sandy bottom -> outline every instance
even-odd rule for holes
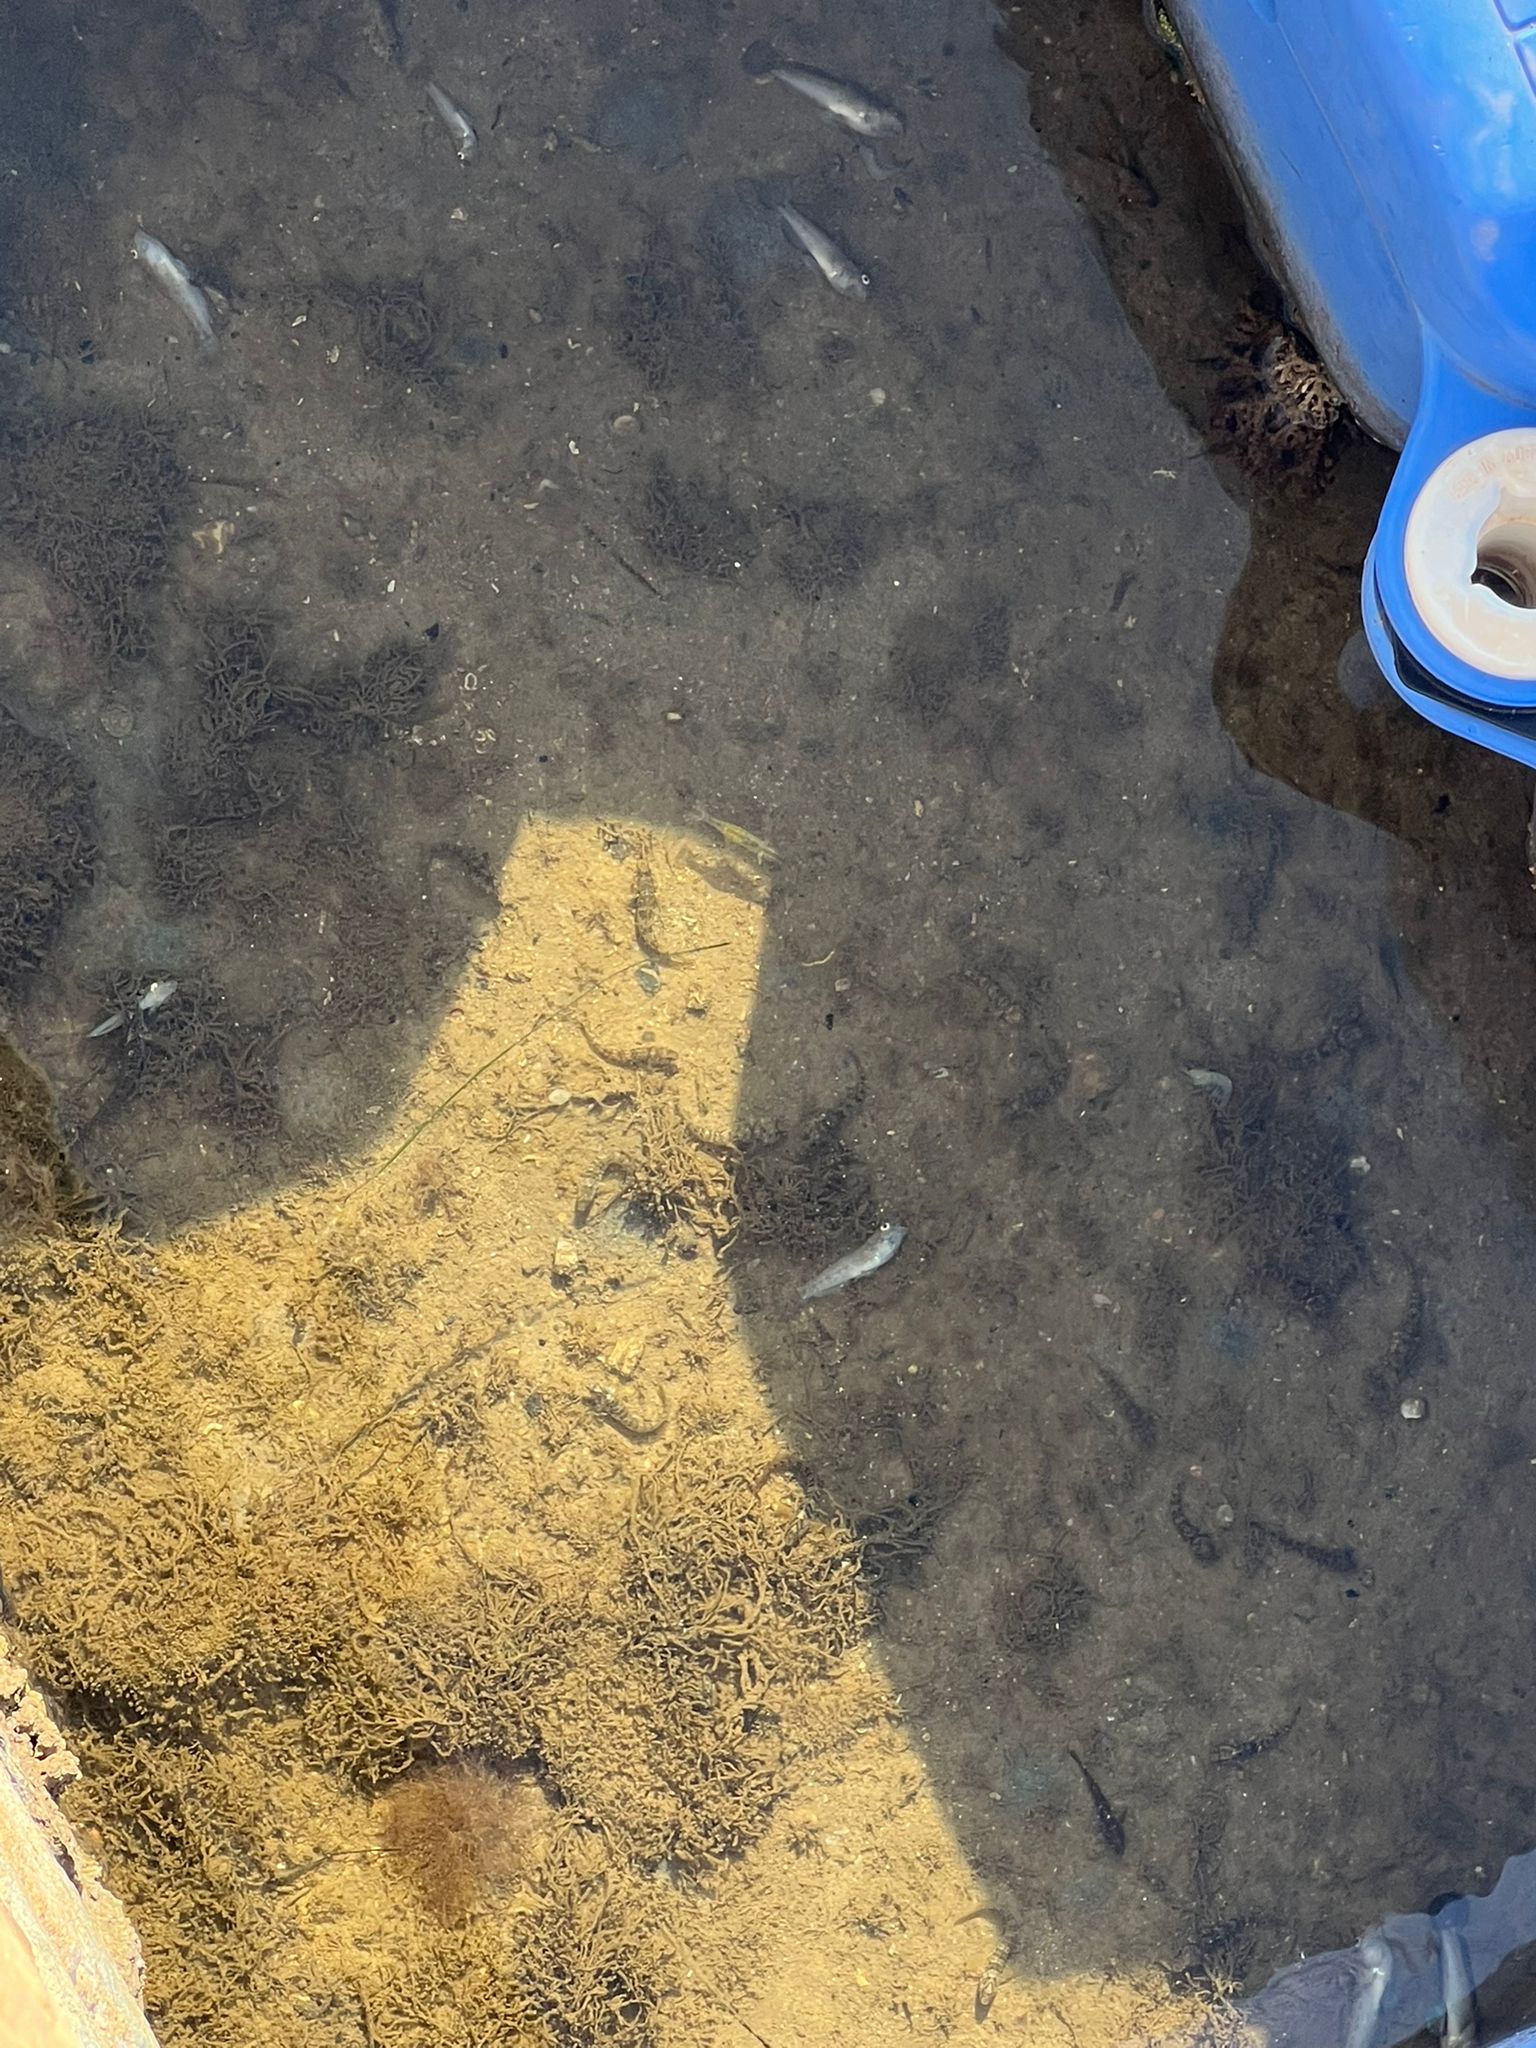
[[[477,0],[40,0],[1,25],[0,528],[0,1226],[56,1226],[0,1263],[0,1606],[84,1768],[72,1801],[145,1933],[153,2013],[167,2043],[867,2043],[974,2034],[1082,2047],[1178,2029],[1170,1984],[1220,2000],[1442,1893],[1477,1893],[1530,1837],[1521,1720],[1536,1677],[1510,1595],[1536,1582],[1528,1296],[1536,1239],[1536,954],[1522,778],[1414,722],[1354,656],[1360,563],[1390,462],[1343,421],[1254,261],[1195,103],[1129,1],[866,0],[789,19],[767,0],[547,9]],[[758,40],[888,96],[906,123],[873,157],[743,57]],[[137,228],[162,236],[210,295],[219,346],[207,354],[129,252]],[[867,299],[833,293],[779,233],[787,199],[869,267]],[[909,1234],[884,1269],[803,1309],[797,1289],[889,1219]],[[431,78],[481,130],[467,166],[426,98]]]
[[[1008,2035],[1083,2044],[1171,2026],[1178,2010],[1158,1980],[1025,1979],[926,1783],[921,1751],[870,1646],[862,1544],[807,1486],[791,1437],[771,1417],[731,1307],[731,1128],[759,960],[765,873],[729,850],[631,824],[528,822],[499,881],[500,906],[407,1100],[352,1170],[149,1248],[107,1233],[10,1260],[1,1423],[22,1569],[10,1587],[42,1683],[93,1703],[85,1785],[70,1796],[143,1930],[154,2011],[168,2042],[483,2043],[491,2039],[860,2042],[942,2038],[985,2005]]]

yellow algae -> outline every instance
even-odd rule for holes
[[[152,2012],[167,2048],[326,2041],[340,2048],[493,2043],[876,2042],[935,2036],[964,2022],[996,1940],[963,1922],[975,1893],[870,1648],[863,1542],[843,1518],[806,1489],[761,1397],[720,1257],[736,1220],[732,1114],[759,964],[761,907],[699,876],[660,833],[631,830],[626,862],[596,827],[532,822],[499,881],[501,904],[391,1131],[340,1171],[151,1247],[108,1229],[13,1244],[0,1291],[0,1501],[19,1646],[69,1718],[86,1770],[72,1800],[143,1932]],[[1156,2003],[1149,1985],[1033,1986],[1000,1971],[992,2016],[1046,2034],[1067,2011],[1063,2048],[1121,2039]]]

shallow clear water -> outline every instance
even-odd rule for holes
[[[90,779],[97,860],[8,983],[14,1039],[50,1078],[74,1159],[134,1232],[171,1240],[361,1156],[407,1097],[444,1022],[474,1002],[476,947],[519,898],[505,881],[526,818],[736,824],[774,848],[734,1134],[830,1188],[804,1231],[898,1216],[910,1235],[888,1268],[806,1318],[791,1307],[815,1246],[764,1224],[726,1262],[742,1339],[806,1490],[862,1538],[876,1650],[941,1813],[1022,1977],[1168,1965],[1246,1984],[1447,1892],[1482,1892],[1529,1835],[1521,1744],[1535,1452],[1521,1306],[1530,1257],[1530,905],[1520,779],[1410,722],[1359,659],[1356,578],[1388,463],[1348,442],[1318,491],[1247,477],[1206,431],[1260,280],[1193,107],[1142,35],[1136,6],[862,5],[792,20],[747,2],[558,14],[465,1],[387,11],[203,4],[79,18],[38,7],[17,26],[0,298],[20,337],[0,363],[0,405],[31,448],[96,409],[167,432],[176,457],[129,620],[144,658],[113,664],[98,586],[74,600],[12,504],[0,703]],[[907,119],[874,159],[740,56],[757,37],[888,97]],[[127,252],[141,221],[213,289],[220,348],[206,358]],[[792,199],[871,273],[868,300],[839,297],[788,247],[769,208]],[[428,76],[464,104],[481,145],[466,167],[423,99]],[[72,503],[109,502],[122,473],[86,455]],[[161,976],[179,995],[139,1020],[137,993]],[[400,695],[368,695],[393,649]]]

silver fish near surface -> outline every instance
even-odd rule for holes
[[[431,105],[452,136],[460,161],[468,165],[478,150],[478,135],[465,114],[435,83],[428,83],[426,90]]]
[[[879,102],[861,88],[811,68],[789,63],[781,63],[773,66],[765,75],[779,80],[820,108],[827,117],[854,134],[868,139],[902,132],[904,125],[901,114]]]
[[[1356,1953],[1360,1966],[1360,1982],[1350,2011],[1345,2037],[1345,2048],[1376,2048],[1376,2038],[1379,2019],[1393,1975],[1393,1958],[1391,1948],[1380,1932],[1374,1930],[1357,1944]]]
[[[825,232],[790,205],[781,204],[776,209],[793,241],[808,255],[827,282],[842,295],[863,300],[873,283],[869,274],[858,269]]]
[[[216,347],[216,334],[208,298],[192,281],[188,267],[154,236],[140,229],[133,238],[133,253],[145,266],[149,274],[192,327],[203,350],[210,351]]]
[[[1442,1921],[1438,1929],[1444,2014],[1443,2048],[1476,2048],[1479,2030],[1477,2007],[1468,1951],[1460,1928]]]
[[[799,1289],[799,1300],[806,1302],[822,1297],[880,1269],[895,1256],[906,1236],[905,1226],[894,1222],[883,1223],[865,1244],[839,1258]]]

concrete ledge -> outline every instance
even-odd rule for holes
[[[10,1660],[0,1636],[0,2048],[156,2048],[141,2005],[142,1961],[136,1937],[120,1904],[105,1890],[99,1869],[58,1808],[57,1795],[80,1771],[22,1668]]]

